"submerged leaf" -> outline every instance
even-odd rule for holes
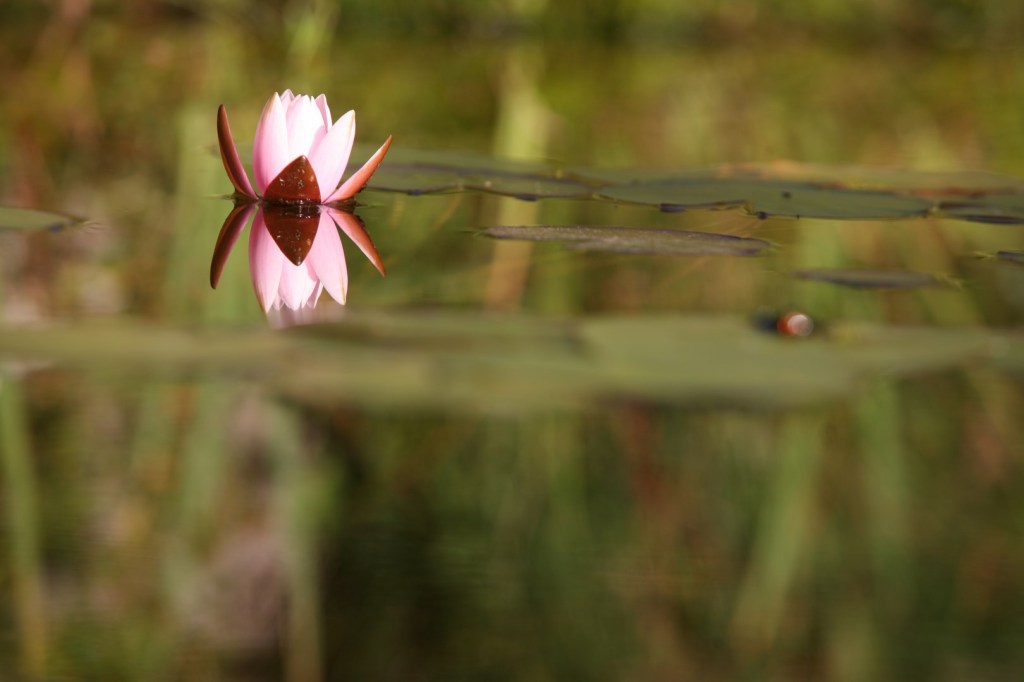
[[[614,226],[538,226],[493,226],[484,230],[484,234],[497,239],[507,239],[567,242],[566,247],[578,250],[660,255],[757,255],[772,245],[765,240],[713,233],[668,229],[642,228]]]

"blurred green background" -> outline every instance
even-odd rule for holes
[[[217,292],[208,287],[208,263],[231,189],[216,154],[215,109],[225,103],[245,160],[260,109],[275,89],[327,94],[336,116],[356,108],[362,158],[391,133],[399,151],[464,152],[588,169],[731,169],[753,162],[780,174],[839,165],[949,172],[986,171],[1023,178],[1024,5],[999,0],[513,1],[178,2],[59,0],[0,4],[0,204],[72,213],[90,223],[60,232],[0,231],[0,678],[33,680],[353,680],[1016,679],[1024,670],[1022,375],[985,360],[1020,341],[1024,268],[975,256],[1024,248],[1021,227],[929,218],[898,221],[760,220],[738,211],[659,212],[656,208],[585,200],[522,201],[472,191],[418,197],[366,190],[358,208],[390,271],[383,280],[348,248],[351,285],[347,314],[320,332],[267,331],[238,245]],[[768,238],[778,247],[763,258],[677,258],[589,254],[478,237],[481,226],[552,223],[680,228]],[[959,286],[907,291],[850,290],[784,276],[795,267],[898,268],[943,274]],[[808,310],[826,333],[795,347],[744,324],[759,308]],[[737,347],[792,361],[793,387],[735,371]],[[707,389],[658,382],[699,364],[723,380]],[[845,352],[889,357],[884,371],[848,372]],[[727,316],[711,352],[685,331]],[[614,380],[574,384],[566,356]],[[929,329],[920,349],[899,340],[907,324]],[[681,323],[677,337],[646,323],[653,313]],[[600,321],[612,313],[628,319],[617,337]],[[830,389],[792,395],[806,378]],[[951,360],[921,364],[919,356],[948,353]],[[975,334],[979,344],[960,349],[961,332]]]

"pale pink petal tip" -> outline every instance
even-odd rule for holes
[[[330,109],[327,102],[325,94],[321,94],[314,100],[323,118],[325,126],[329,130],[332,126],[333,122],[332,121]]]
[[[309,158],[317,176],[321,192],[320,200],[326,200],[338,186],[348,164],[355,136],[355,116],[352,110],[341,116],[312,151]]]
[[[275,93],[264,108],[256,129],[253,151],[253,170],[258,191],[262,192],[290,161],[286,113],[280,96]]]

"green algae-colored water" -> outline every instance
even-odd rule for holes
[[[502,18],[469,5],[413,11],[361,3],[259,4],[251,12],[223,2],[44,13],[29,6],[4,9],[6,91],[0,110],[0,680],[338,680],[1015,679],[1024,667],[1018,644],[1024,630],[1022,424],[1024,409],[1024,133],[1013,105],[1024,97],[1024,55],[1001,28],[1021,18],[993,5],[954,20],[939,2],[914,25],[877,15],[853,20],[825,4],[796,19],[769,2],[730,15],[698,2],[687,14],[662,3],[599,2],[590,20],[541,3]],[[216,146],[216,105],[226,103],[244,161],[265,98],[281,89],[327,94],[336,115],[357,109],[359,163],[390,133],[396,143],[354,208],[382,257],[386,278],[343,236],[351,282],[345,308],[325,294],[312,314],[263,313],[252,290],[244,231],[210,287],[215,242],[233,203]],[[786,334],[788,313],[804,313],[814,324]]]

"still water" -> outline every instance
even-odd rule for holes
[[[1013,104],[1024,96],[1024,53],[889,44],[882,50],[815,42],[689,47],[673,41],[633,42],[394,38],[382,30],[341,42],[298,13],[292,41],[271,38],[266,7],[242,23],[226,2],[208,14],[159,10],[14,17],[6,78],[22,95],[2,101],[0,198],[0,680],[352,680],[1013,679],[1023,668],[1024,561],[1021,453],[1024,361],[1024,137]],[[271,209],[236,212],[217,147],[216,106],[226,102],[244,163],[265,98],[282,89],[328,94],[337,115],[357,109],[356,168],[389,133],[396,142],[367,188],[335,218],[285,216],[304,238],[339,224],[349,280],[344,308],[325,292],[314,309],[262,311],[250,274],[249,239],[281,244]],[[215,249],[222,226],[236,239],[232,250]]]

